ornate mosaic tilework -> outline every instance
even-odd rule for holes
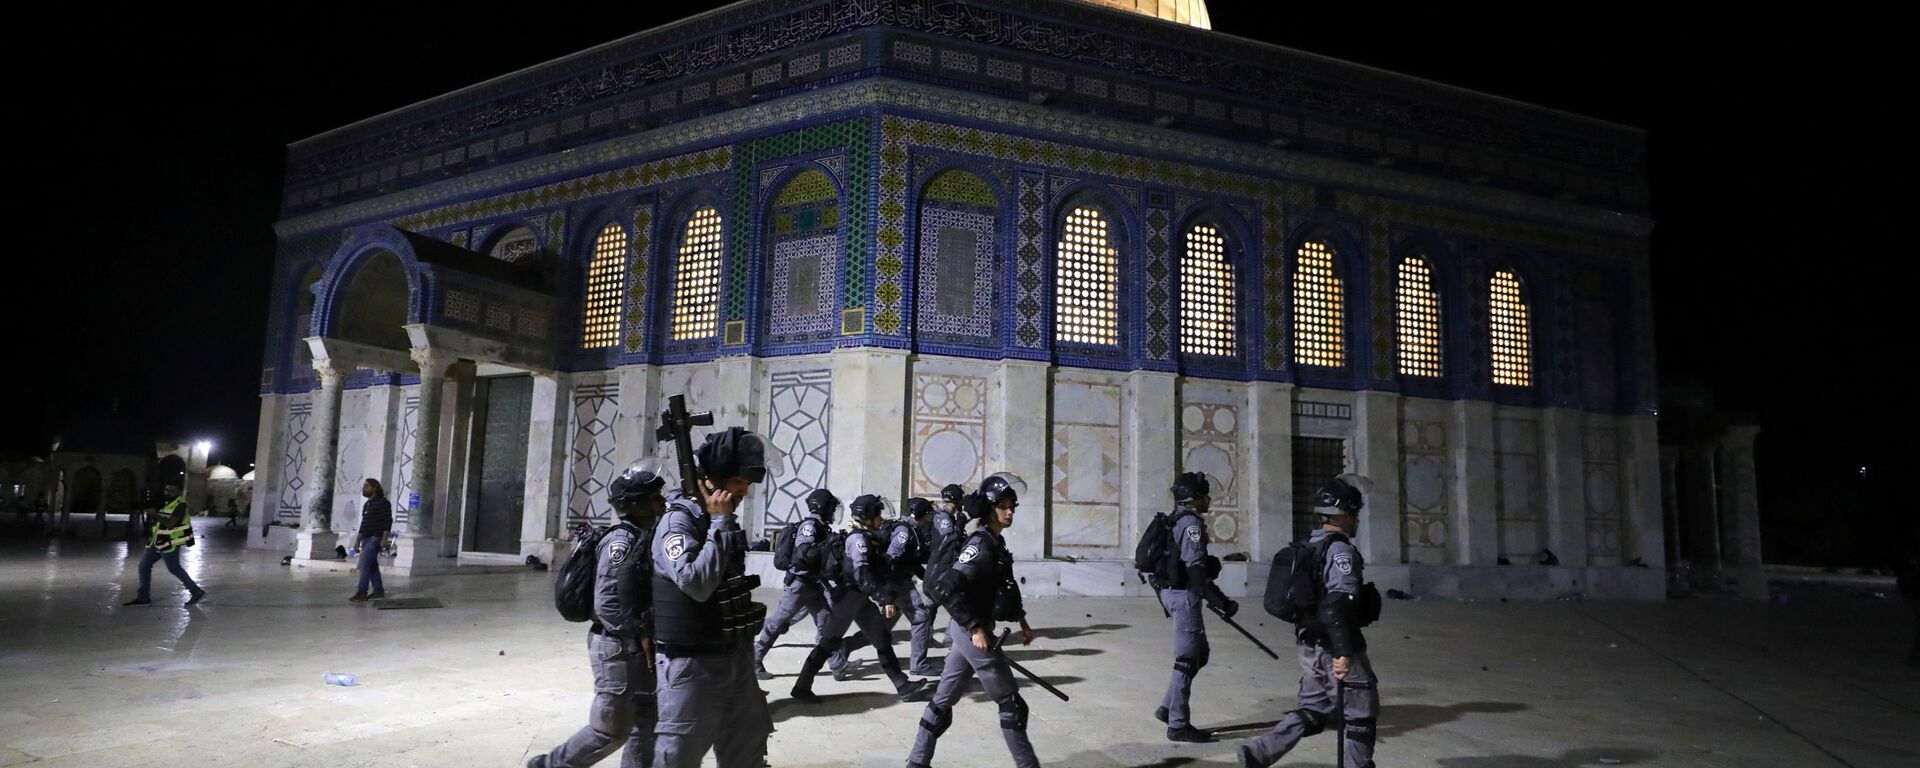
[[[606,489],[619,470],[614,460],[615,440],[621,420],[618,406],[619,387],[617,382],[577,384],[573,390],[573,432],[570,442],[568,524],[585,523],[603,525],[612,523],[613,512],[606,500]]]
[[[676,180],[727,170],[733,159],[733,148],[723,146],[661,159],[532,188],[444,206],[399,219],[393,225],[413,232],[471,221],[521,214],[526,211],[571,203],[657,185]],[[484,242],[486,234],[476,228],[475,240]],[[565,231],[562,226],[552,231]]]
[[[919,331],[923,334],[934,334],[976,341],[991,340],[994,328],[994,278],[997,272],[995,255],[996,217],[992,214],[923,206],[919,221],[920,247],[918,291],[920,312]],[[971,260],[957,269],[941,260],[952,243],[943,243],[943,238],[962,238],[970,242]],[[949,313],[947,303],[959,295],[971,297],[965,314]],[[949,278],[969,281],[965,286],[949,285]]]
[[[1147,278],[1144,295],[1146,301],[1144,346],[1148,360],[1165,361],[1172,359],[1172,258],[1169,228],[1170,216],[1164,208],[1149,209],[1145,219],[1147,230],[1147,246],[1145,270]]]
[[[1050,324],[1044,314],[1046,282],[1043,277],[1045,260],[1043,219],[1046,200],[1042,192],[1044,178],[1041,174],[1021,172],[1018,176],[1018,212],[1015,289],[1015,345],[1035,350],[1043,348]]]
[[[867,234],[870,229],[869,177],[872,161],[867,120],[848,119],[745,142],[737,147],[733,199],[734,221],[753,221],[757,187],[754,176],[764,163],[838,148],[843,150],[848,167],[844,175],[845,195],[838,217],[840,237],[846,245],[839,268],[844,298],[842,308],[863,306],[867,288]],[[726,275],[743,277],[748,274],[747,265],[760,236],[752,227],[734,227],[727,233]],[[746,321],[748,312],[748,296],[751,280],[728,277],[721,313],[725,321]]]
[[[1397,352],[1394,301],[1395,268],[1390,255],[1388,229],[1385,223],[1376,220],[1369,226],[1368,257],[1368,279],[1370,319],[1370,350],[1362,350],[1360,354],[1371,354],[1373,379],[1387,382],[1394,377]]]
[[[976,174],[963,170],[956,169],[943,172],[935,176],[927,183],[922,192],[922,199],[972,206],[992,210],[997,209],[999,204],[997,197],[985,181]]]
[[[771,298],[768,310],[770,342],[785,342],[796,336],[830,333],[837,329],[836,288],[838,284],[838,260],[839,238],[833,234],[778,242],[773,247],[770,294]]]
[[[646,322],[648,294],[649,268],[654,259],[653,250],[655,239],[653,235],[654,205],[650,203],[637,206],[632,213],[633,237],[629,261],[624,345],[627,353],[640,353],[651,336]]]
[[[773,202],[773,206],[778,208],[833,201],[839,196],[832,180],[824,172],[809,169],[801,171],[790,178]]]
[[[805,510],[804,498],[814,489],[826,487],[828,470],[832,381],[831,370],[773,373],[770,378],[768,439],[782,451],[787,465],[784,472],[768,486],[761,530],[795,521]]]

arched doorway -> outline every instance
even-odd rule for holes
[[[390,252],[382,251],[367,256],[355,267],[345,289],[339,293],[338,319],[332,336],[349,341],[390,349],[407,350],[411,344],[404,327],[407,322],[409,291],[406,273],[399,257]]]
[[[102,496],[102,481],[100,471],[90,466],[81,469],[75,473],[71,497],[72,501],[70,509],[73,514],[87,514],[96,513],[101,510]]]
[[[179,455],[168,455],[159,460],[154,478],[155,492],[162,486],[173,483],[184,490],[186,469],[185,461]]]

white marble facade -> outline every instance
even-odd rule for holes
[[[644,455],[670,455],[651,435],[668,395],[686,394],[690,409],[714,411],[718,427],[741,425],[768,435],[786,454],[781,474],[750,498],[743,522],[755,536],[794,518],[811,489],[826,486],[846,500],[863,493],[933,497],[949,482],[974,487],[989,473],[1010,469],[1027,477],[1032,488],[1008,544],[1029,567],[1034,594],[1133,594],[1127,562],[1143,521],[1172,505],[1167,488],[1179,471],[1205,471],[1219,482],[1209,522],[1215,554],[1245,553],[1254,563],[1235,566],[1227,589],[1237,594],[1259,594],[1269,558],[1311,520],[1298,514],[1303,487],[1296,472],[1361,471],[1373,485],[1358,541],[1377,584],[1433,595],[1547,597],[1578,590],[1594,596],[1658,597],[1661,593],[1659,516],[1637,508],[1658,468],[1652,431],[1628,418],[1354,392],[1052,367],[1032,363],[911,355],[891,350],[850,349],[777,359],[738,357],[685,366],[641,366],[536,379],[534,411],[564,427],[529,436],[529,491],[522,549],[550,558],[574,522],[606,523],[605,486],[625,464]],[[419,416],[418,387],[377,387],[344,393],[334,509],[336,530],[349,530],[357,520],[359,477],[392,477],[395,501],[404,507]],[[274,459],[256,514],[297,523],[311,481],[310,395],[267,398],[262,456]],[[1313,470],[1298,469],[1297,447],[1310,444],[1322,452]],[[1556,568],[1534,564],[1547,547],[1562,560]],[[442,513],[456,520],[466,513],[456,499]],[[444,426],[445,442],[457,444],[464,432]]]

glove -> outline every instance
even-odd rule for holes
[[[1235,600],[1228,599],[1220,606],[1223,616],[1230,619],[1237,615],[1239,608],[1239,604]]]

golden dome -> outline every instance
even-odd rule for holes
[[[1203,29],[1211,29],[1210,20],[1204,0],[1081,0],[1094,4],[1117,9],[1129,11]]]

